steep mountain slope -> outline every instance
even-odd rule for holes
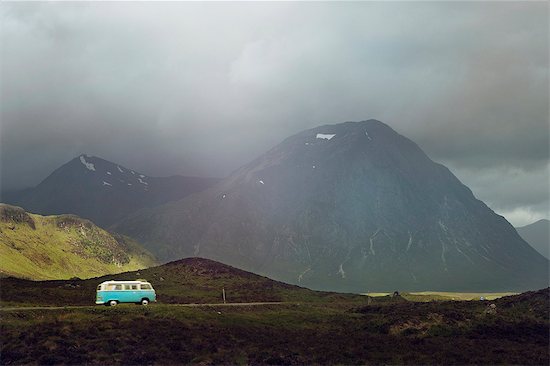
[[[192,256],[207,257],[291,283],[297,283],[311,288],[361,292],[380,290],[504,291],[546,287],[548,280],[548,261],[521,239],[511,225],[480,201],[445,167],[432,161],[418,146],[378,120],[322,126],[296,134],[257,159],[241,168],[213,187],[184,199],[133,215],[114,229],[136,238],[163,260]]]
[[[516,228],[519,235],[528,243],[541,254],[550,260],[550,220],[541,219],[541,220],[525,226]]]
[[[92,305],[94,301],[97,285],[105,280],[135,280],[139,278],[146,279],[152,283],[157,294],[157,301],[163,303],[219,303],[223,301],[222,289],[225,289],[227,302],[299,301],[316,301],[347,300],[362,303],[367,301],[366,296],[312,291],[308,289],[279,282],[217,262],[201,258],[187,258],[151,268],[84,280],[44,281],[30,281],[12,278],[0,279],[1,291],[1,300],[16,303],[51,305]]]
[[[151,254],[129,238],[116,234],[112,235],[87,220],[71,215],[50,216],[46,217],[27,213],[21,208],[0,203],[0,274],[33,279],[67,279],[73,277],[89,277],[149,267],[155,265],[156,261]]]
[[[180,199],[192,193],[200,191],[216,183],[219,179],[180,176],[162,177],[150,177],[122,166],[97,157],[80,155],[56,170],[36,187],[22,191],[18,194],[12,193],[7,195],[5,202],[23,207],[28,211],[43,214],[74,214],[91,220],[101,226],[108,226],[127,215],[144,207],[151,207],[171,201]]]

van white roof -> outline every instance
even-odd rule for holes
[[[130,281],[132,280],[126,281],[122,281],[112,280],[108,280],[110,281],[105,281],[101,283],[101,285],[106,284],[141,284],[145,283],[149,284],[149,282],[148,281],[138,280]]]

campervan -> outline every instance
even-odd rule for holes
[[[120,303],[132,303],[146,305],[157,300],[155,291],[150,283],[144,280],[128,281],[114,281],[112,280],[103,282],[97,286],[96,299],[96,304],[101,304],[109,306],[115,306]]]

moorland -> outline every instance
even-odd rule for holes
[[[527,364],[540,365],[549,363],[549,288],[487,301],[471,300],[456,301],[406,294],[375,297],[314,291],[282,283],[209,260],[191,258],[144,270],[111,276],[117,279],[134,279],[138,276],[148,279],[155,285],[159,301],[146,307],[120,303],[117,307],[93,306],[96,284],[108,277],[85,280],[47,281],[32,281],[10,278],[0,279],[2,305],[0,326],[1,364],[280,364]],[[208,305],[221,302],[220,288],[227,289],[229,303],[246,302],[280,302],[271,304],[234,306]],[[189,303],[204,304],[196,307],[180,306]],[[39,305],[45,308],[28,308]]]

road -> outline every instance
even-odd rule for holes
[[[237,306],[254,306],[275,305],[290,304],[287,302],[251,302],[247,303],[220,303],[198,304],[161,304],[165,305],[183,307],[215,307],[224,306],[228,307]],[[82,305],[80,306],[47,306],[25,307],[0,307],[0,311],[10,311],[33,310],[57,310],[70,309],[89,308],[95,306]]]

